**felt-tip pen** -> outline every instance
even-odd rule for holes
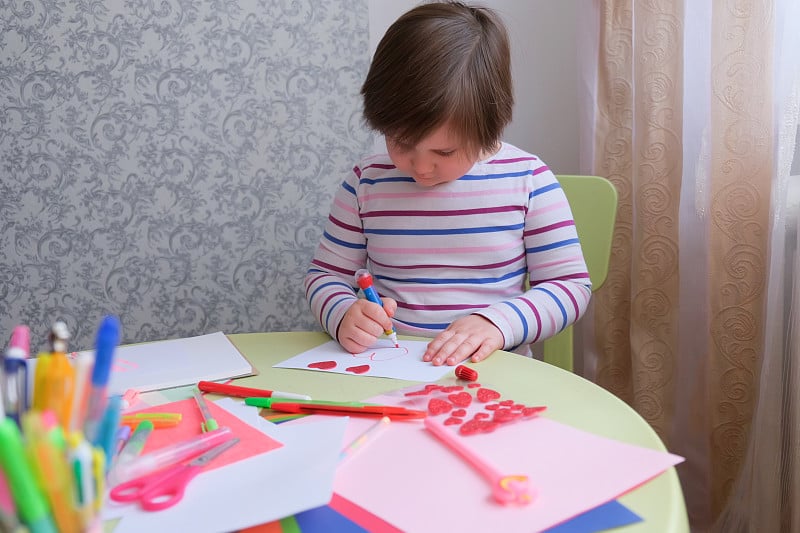
[[[21,416],[28,408],[28,374],[27,359],[29,352],[29,340],[30,336],[29,327],[22,325],[18,325],[13,329],[10,341],[3,358],[3,368],[5,383],[3,389],[6,393],[0,399],[5,403],[4,408],[6,415],[11,418],[19,425]]]
[[[262,407],[282,412],[308,414],[337,414],[357,416],[387,416],[391,418],[401,418],[408,419],[425,418],[427,414],[425,411],[408,409],[403,407],[367,404],[361,404],[350,402],[284,402],[269,398],[245,398],[246,405]]]
[[[355,274],[355,279],[357,283],[362,290],[366,298],[371,302],[383,307],[383,304],[377,292],[373,286],[373,278],[370,272],[365,269],[360,269]],[[389,337],[397,349],[399,345],[395,328],[393,325],[391,330],[385,330],[385,334]]]
[[[297,400],[311,400],[311,397],[307,395],[285,392],[263,389],[239,386],[208,381],[198,381],[198,389],[204,392],[243,398],[252,397],[267,397]]]

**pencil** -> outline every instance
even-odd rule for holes
[[[365,446],[368,441],[372,441],[381,432],[388,426],[391,420],[388,416],[384,416],[377,422],[371,426],[348,444],[341,452],[340,457],[340,462],[351,456],[359,449]]]

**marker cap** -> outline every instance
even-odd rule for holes
[[[95,362],[91,378],[92,385],[102,387],[106,385],[108,381],[113,361],[113,352],[119,343],[121,326],[119,321],[115,316],[107,315],[102,321],[98,329],[96,340],[96,347]]]
[[[357,283],[361,289],[366,289],[373,285],[373,278],[370,272],[365,269],[359,269],[355,275],[355,279]]]
[[[27,358],[29,354],[30,338],[30,331],[28,327],[24,325],[18,325],[13,329],[12,333],[6,354],[7,357]]]

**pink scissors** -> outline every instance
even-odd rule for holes
[[[142,508],[147,511],[159,511],[170,507],[178,503],[182,498],[189,482],[200,473],[207,464],[226,450],[239,442],[240,438],[235,438],[219,444],[187,463],[174,465],[123,483],[116,486],[109,493],[111,499],[118,502],[130,502],[138,500]]]

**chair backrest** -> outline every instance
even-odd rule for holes
[[[617,191],[609,180],[596,176],[568,175],[557,175],[558,179],[570,204],[577,231],[592,284],[592,290],[596,291],[606,281],[618,203]],[[569,326],[556,335],[543,341],[544,360],[569,371],[573,371],[573,328]]]

